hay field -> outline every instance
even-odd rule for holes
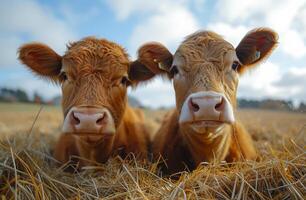
[[[131,159],[123,160],[119,158],[112,158],[105,164],[93,167],[88,167],[79,173],[75,174],[66,173],[56,166],[56,162],[52,157],[52,148],[59,134],[62,120],[60,108],[46,105],[42,110],[36,105],[14,104],[8,104],[0,103],[0,199],[305,199],[306,195],[306,114],[258,110],[239,110],[238,115],[250,132],[261,155],[261,162],[241,162],[230,165],[223,163],[216,164],[212,163],[203,165],[191,173],[183,172],[177,181],[170,178],[161,178],[156,175],[156,163],[152,164]],[[146,110],[145,114],[149,118],[151,127],[156,129],[166,111],[152,111]]]

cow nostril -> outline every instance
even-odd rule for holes
[[[195,112],[199,111],[200,108],[199,105],[193,102],[191,98],[190,101],[190,107],[193,112]]]
[[[76,116],[74,112],[72,112],[72,120],[73,124],[77,125],[80,124],[80,119]]]
[[[103,113],[102,116],[99,117],[99,119],[97,119],[96,124],[101,125],[103,124],[106,117],[106,115],[107,114]]]
[[[223,108],[223,106],[224,102],[223,97],[220,102],[217,104],[216,104],[215,108],[217,111],[221,111]]]

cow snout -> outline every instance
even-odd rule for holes
[[[219,117],[222,111],[223,104],[224,100],[222,96],[218,96],[206,95],[208,96],[198,97],[192,97],[190,98],[188,103],[190,112],[194,117],[195,119],[204,117],[208,119],[215,120],[219,120]]]
[[[231,123],[235,122],[234,117],[233,109],[230,103],[227,99],[223,94],[211,91],[203,92],[194,93],[188,96],[183,105],[180,116],[179,123],[188,123],[201,122],[205,121],[210,123],[214,122],[223,123]]]
[[[105,108],[80,107],[73,107],[68,113],[65,118],[64,124],[63,127],[63,132],[67,132],[81,135],[84,134],[88,134],[109,135],[114,134],[115,130],[114,122],[112,117],[109,111]]]
[[[93,113],[80,111],[76,110],[71,113],[71,124],[77,132],[81,132],[83,131],[90,130],[93,132],[99,132],[99,131],[107,121],[107,115],[105,111],[102,111],[98,113]]]

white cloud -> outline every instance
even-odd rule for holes
[[[266,62],[259,66],[246,72],[247,73],[243,74],[240,80],[238,91],[238,95],[242,97],[254,98],[263,97],[273,97],[278,96],[280,91],[278,87],[274,86],[274,83],[280,80],[282,75],[282,74],[281,70],[279,66],[270,62]]]
[[[274,83],[275,86],[280,88],[282,90],[282,94],[288,95],[287,96],[287,98],[293,99],[299,101],[305,101],[306,97],[306,92],[305,88],[306,82],[306,68],[296,67],[291,67],[287,72],[282,74],[282,76],[280,80]]]
[[[0,37],[0,67],[5,67],[9,66],[16,65],[18,64],[17,57],[17,50],[21,43],[22,43],[22,39],[16,36],[13,35],[9,36],[9,35],[5,37]]]
[[[306,38],[306,4],[303,5],[305,6],[302,6],[298,12],[298,13],[295,18],[294,21],[294,25],[293,25],[297,30],[301,31],[301,32],[304,37],[305,40]]]
[[[183,38],[192,33],[196,31],[199,27],[197,22],[193,16],[189,11],[184,8],[179,6],[177,7],[173,7],[171,12],[165,10],[153,15],[147,19],[145,19],[142,23],[137,25],[132,33],[130,41],[130,45],[133,53],[141,45],[146,42],[151,41],[158,41],[162,43],[168,47],[168,48],[172,48],[179,45]]]
[[[251,1],[229,0],[219,0],[216,6],[218,17],[224,21],[234,23],[247,23],[251,24],[257,22],[264,22],[268,25],[274,25],[274,28],[282,29],[287,27],[291,25],[292,21],[301,7],[306,4],[304,0],[290,0],[292,1],[284,0],[263,0]]]
[[[239,86],[238,91],[238,96],[240,97],[257,99],[268,98],[274,98],[291,100],[300,101],[305,101],[306,97],[306,92],[305,88],[306,82],[306,67],[292,67],[286,70],[282,70],[280,66],[271,62],[267,62],[249,72],[247,72],[241,77]]]
[[[263,0],[251,1],[229,0],[221,0],[217,3],[216,10],[217,14],[213,23],[219,22],[226,23],[234,29],[235,29],[238,23],[239,26],[252,27],[266,26],[275,30],[280,36],[280,43],[279,48],[286,54],[295,58],[301,58],[306,56],[306,43],[305,28],[304,33],[298,29],[300,29],[297,24],[303,25],[306,24],[306,20],[303,18],[306,12],[306,0],[294,0],[290,1],[284,0]]]
[[[215,32],[222,36],[225,40],[231,43],[235,47],[238,45],[241,40],[250,29],[248,27],[240,25],[235,27],[229,24],[220,22],[218,23],[210,23],[207,25],[207,29]]]
[[[115,14],[118,20],[125,20],[132,15],[135,14],[143,13],[154,10],[156,7],[160,5],[160,2],[158,1],[151,1],[133,0],[108,0],[107,2],[111,8],[115,11]]]
[[[280,47],[283,47],[283,51],[289,55],[290,55],[295,58],[300,58],[306,55],[306,45],[305,41],[300,33],[294,30],[288,30],[285,34],[284,33],[280,39]]]
[[[250,1],[230,0],[219,0],[216,5],[216,13],[218,18],[222,19],[222,21],[231,22],[236,22],[243,23],[254,17],[255,13],[260,13],[265,11],[261,9],[263,8],[269,4],[268,2],[264,0]]]
[[[49,45],[60,53],[63,53],[65,49],[65,45],[69,40],[73,40],[75,36],[74,32],[70,29],[69,25],[62,20],[56,18],[54,14],[46,7],[39,4],[35,1],[30,0],[26,1],[18,0],[7,0],[1,2],[0,13],[0,22],[1,40],[4,40],[0,47],[0,54],[1,66],[16,64],[16,54],[17,48],[24,42],[35,41],[39,41]],[[27,41],[23,40],[27,37]]]
[[[158,41],[170,48],[177,46],[183,38],[199,29],[198,23],[190,8],[190,1],[182,0],[174,1],[176,0],[152,1],[130,0],[116,0],[114,1],[108,1],[109,4],[114,11],[119,20],[124,20],[129,17],[137,14],[139,16],[144,15],[142,19],[134,28],[130,37],[130,49],[133,55],[139,46],[148,41]],[[195,4],[203,4],[202,0],[198,1],[191,1]]]
[[[172,0],[157,0],[153,1],[133,0],[109,0],[107,1],[110,7],[114,10],[116,15],[119,20],[125,20],[129,17],[133,15],[136,15],[148,13],[150,14],[153,12],[157,12],[163,10],[167,10],[168,12],[172,12],[174,11],[170,9],[172,5],[176,6],[178,5],[182,6],[186,6],[186,0],[176,0],[178,1]]]

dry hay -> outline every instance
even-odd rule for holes
[[[0,198],[5,199],[121,199],[304,199],[306,195],[305,183],[306,166],[306,126],[295,132],[291,131],[290,135],[281,133],[284,129],[271,132],[275,127],[270,129],[264,127],[253,129],[254,138],[261,154],[261,162],[241,162],[232,164],[220,163],[205,163],[192,173],[182,172],[178,180],[157,176],[157,165],[134,160],[132,154],[129,159],[112,158],[107,163],[92,167],[87,167],[79,173],[74,174],[63,172],[63,168],[58,168],[55,161],[52,157],[52,149],[55,139],[53,135],[42,135],[32,130],[25,134],[17,134],[12,137],[2,139],[0,146]],[[248,125],[249,129],[255,128]]]

